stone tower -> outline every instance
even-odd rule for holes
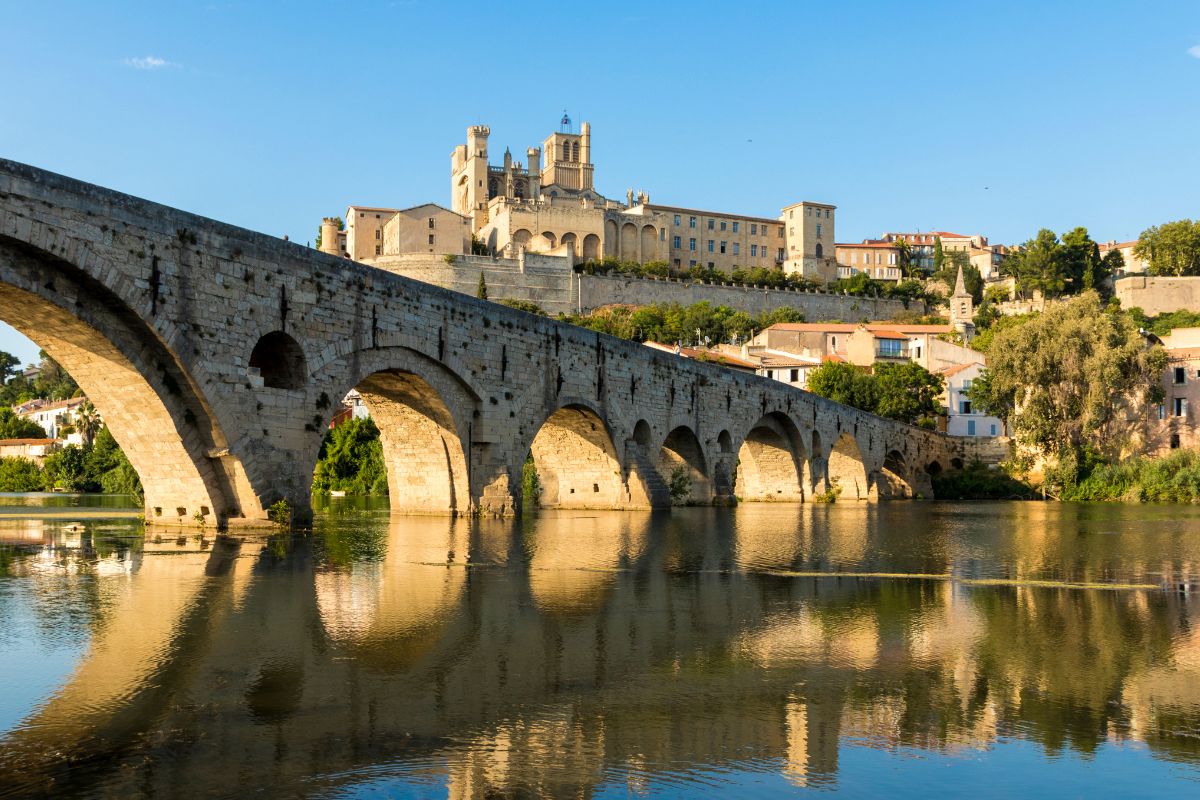
[[[974,336],[973,312],[973,297],[965,288],[964,275],[961,265],[958,271],[954,290],[950,300],[950,323],[964,338],[968,343]]]
[[[556,185],[569,190],[594,190],[593,167],[591,160],[591,132],[589,123],[583,122],[579,134],[564,132],[553,133],[544,141],[543,146],[546,157],[546,164],[541,176],[541,186]]]
[[[471,219],[473,230],[477,230],[487,222],[488,178],[488,161],[487,144],[490,128],[481,124],[467,128],[467,143],[456,147],[452,154],[452,210]]]

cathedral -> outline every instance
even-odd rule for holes
[[[497,258],[517,258],[522,252],[568,257],[572,263],[613,258],[625,261],[666,263],[673,273],[699,266],[729,272],[737,268],[781,268],[821,282],[835,281],[835,205],[804,200],[784,208],[778,217],[770,218],[651,204],[648,193],[629,190],[623,200],[608,199],[595,190],[591,124],[583,122],[576,131],[565,113],[558,129],[537,146],[528,148],[521,163],[506,149],[499,165],[489,161],[489,126],[470,125],[464,142],[451,152],[451,209],[429,204],[405,211],[350,206],[345,231],[323,228],[322,250],[369,262],[374,257],[419,252],[452,255],[471,252],[472,242]],[[422,224],[429,227],[412,234],[408,229]]]

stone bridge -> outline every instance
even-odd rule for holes
[[[870,415],[768,380],[689,360],[359,265],[298,245],[9,161],[0,160],[0,319],[26,334],[66,368],[96,405],[143,481],[149,523],[222,526],[265,521],[270,505],[285,498],[302,521],[310,514],[310,484],[324,433],[344,394],[357,387],[381,430],[393,510],[426,514],[513,514],[522,508],[522,466],[533,456],[545,507],[620,509],[661,508],[675,502],[802,501],[836,486],[842,500],[931,495],[930,472],[962,465],[978,455],[978,442],[944,437]]]

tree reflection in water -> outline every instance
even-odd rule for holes
[[[353,788],[364,780],[396,791],[432,783],[450,798],[510,792],[555,796],[667,786],[726,790],[749,774],[764,793],[844,782],[847,746],[887,753],[911,748],[968,766],[967,751],[1002,760],[1012,739],[1036,743],[1045,757],[1092,758],[1091,787],[1104,790],[1111,753],[1131,742],[1145,747],[1141,778],[1195,785],[1200,748],[1200,630],[1195,625],[1200,513],[1187,509],[1029,505],[773,505],[651,513],[548,512],[520,521],[408,518],[366,513],[321,515],[312,535],[247,539],[163,539],[120,526],[4,530],[0,613],[9,623],[0,642],[84,637],[88,645],[52,692],[18,681],[8,702],[22,709],[0,741],[0,780],[13,790],[176,796],[181,785],[198,794],[233,794],[258,789],[294,794]],[[1154,769],[1156,758],[1180,762],[1184,772]]]

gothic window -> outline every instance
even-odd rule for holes
[[[815,247],[815,255],[818,259],[823,257],[823,248],[821,243],[817,243]]]
[[[575,141],[572,145],[572,161],[577,162],[579,161],[579,143]]]
[[[489,192],[489,196],[497,196],[499,193],[499,184],[497,180],[493,178],[489,180],[488,188]]]

